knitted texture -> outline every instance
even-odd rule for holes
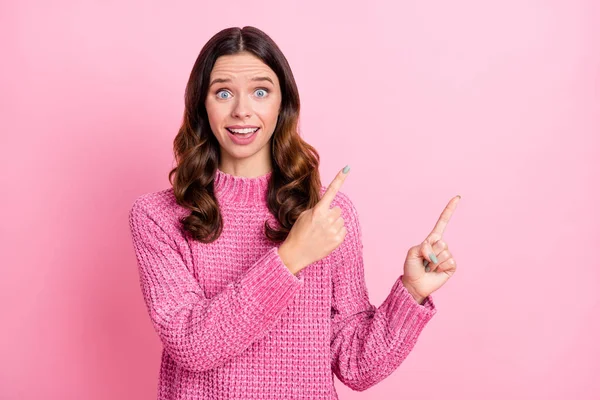
[[[264,237],[264,222],[268,219],[272,227],[278,224],[267,208],[267,186],[272,173],[252,178],[239,177],[217,170],[213,187],[224,222],[222,235],[213,243],[205,244],[184,235],[179,218],[190,214],[188,210],[177,204],[172,188],[142,195],[135,200],[129,212],[130,230],[138,266],[141,290],[153,326],[163,345],[158,382],[158,400],[191,399],[338,399],[333,376],[353,390],[364,391],[390,375],[402,362],[413,348],[423,328],[437,311],[430,295],[419,305],[408,292],[398,277],[383,303],[378,308],[370,303],[364,276],[362,235],[357,211],[347,195],[339,190],[331,205],[341,207],[347,233],[343,243],[326,257],[308,266],[294,275],[280,259],[277,245]]]

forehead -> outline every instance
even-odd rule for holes
[[[275,81],[277,77],[273,70],[261,60],[257,57],[247,52],[243,52],[232,55],[227,55],[218,57],[211,72],[211,78],[220,77],[249,79],[258,74],[270,77]]]

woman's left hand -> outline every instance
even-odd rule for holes
[[[421,244],[410,248],[404,266],[404,273],[401,281],[417,302],[421,303],[428,296],[446,283],[456,270],[457,265],[448,248],[448,244],[442,240],[442,236],[449,221],[460,199],[460,196],[454,196],[450,201],[442,213],[433,230]]]

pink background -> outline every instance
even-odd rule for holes
[[[161,349],[143,304],[127,222],[129,207],[138,195],[168,187],[167,173],[173,164],[172,143],[183,113],[183,92],[191,67],[204,43],[222,27],[252,25],[264,30],[279,44],[294,70],[302,100],[301,135],[321,152],[323,182],[328,184],[338,169],[349,163],[353,167],[343,188],[358,208],[364,233],[366,277],[372,304],[380,305],[401,272],[407,249],[423,240],[448,201],[457,193],[463,197],[444,236],[459,266],[456,275],[433,296],[439,309],[406,361],[390,377],[364,393],[353,392],[335,379],[341,399],[600,399],[599,246],[600,116],[600,9],[598,1],[371,1],[354,5],[346,1],[178,2],[151,5],[148,1],[16,1],[0,3],[2,59],[1,90],[1,262],[0,399],[154,399]]]

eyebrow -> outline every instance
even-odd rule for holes
[[[210,83],[209,88],[213,86],[212,85],[216,83],[220,83],[231,82],[231,79],[216,78]],[[252,81],[269,81],[274,87],[274,84],[270,77],[255,77],[250,80]]]

